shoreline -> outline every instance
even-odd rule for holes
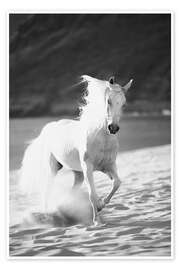
[[[171,116],[130,116],[124,115],[121,122],[119,136],[119,152],[124,152],[137,149],[161,145],[170,144],[171,142]],[[26,147],[28,141],[30,141],[37,136],[45,124],[49,122],[61,119],[57,117],[39,117],[37,118],[22,118],[10,119],[9,125],[10,131],[9,130],[10,136],[10,169],[16,169],[20,166],[24,151]]]
[[[166,113],[155,113],[157,112],[151,113],[138,113],[140,112],[125,113],[122,115],[122,119],[131,118],[139,118],[143,117],[141,118],[147,117],[145,118],[151,117],[155,117],[153,118],[160,117],[167,117],[167,118],[172,116],[171,112],[170,111]],[[9,121],[13,120],[24,119],[46,119],[53,119],[51,118],[58,119],[62,119],[64,118],[73,119],[77,118],[77,116],[62,114],[63,115],[59,114],[61,115],[47,115],[31,116],[13,117],[9,117]]]

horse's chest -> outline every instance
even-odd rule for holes
[[[108,167],[112,165],[114,162],[116,158],[117,152],[117,144],[113,141],[104,141],[98,140],[93,142],[90,148],[91,155],[93,164],[95,169],[98,170],[104,171],[108,170]]]

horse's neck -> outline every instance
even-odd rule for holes
[[[99,143],[99,145],[103,146],[105,149],[106,147],[109,148],[111,144],[112,146],[113,147],[115,146],[113,145],[118,143],[118,139],[116,135],[113,135],[113,136],[108,133],[105,120],[102,119],[98,121],[98,119],[90,121],[83,121],[86,119],[82,119],[81,122],[81,127],[86,131],[85,133],[90,142],[95,142],[95,141]]]
[[[111,136],[109,135],[107,130],[106,119],[104,111],[97,111],[97,107],[95,107],[93,112],[92,108],[85,110],[80,119],[80,122],[82,130],[84,130],[86,134],[90,139],[92,141],[94,140],[99,142],[101,145],[105,144],[109,145],[110,143],[115,144],[117,143],[117,136],[115,135]]]
[[[101,117],[102,118],[98,117],[100,118],[93,117],[95,118],[91,117],[93,116],[89,117],[87,116],[89,115],[85,115],[80,119],[81,127],[87,131],[87,133],[106,133],[106,128],[105,119]]]
[[[105,105],[101,103],[103,102],[98,102],[100,103],[91,103],[86,105],[83,109],[81,117],[82,122],[87,123],[89,125],[93,125],[97,126],[102,125],[105,121],[106,116],[106,112],[104,106]]]

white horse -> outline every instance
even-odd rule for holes
[[[21,172],[21,186],[25,192],[30,192],[39,187],[44,195],[48,194],[50,184],[52,179],[63,166],[73,171],[75,178],[74,187],[79,187],[85,179],[88,188],[89,197],[93,210],[93,222],[97,223],[99,220],[98,212],[108,203],[120,185],[121,181],[117,173],[116,160],[118,149],[118,133],[120,126],[120,120],[123,106],[126,101],[125,94],[132,84],[132,80],[122,87],[114,81],[114,76],[107,81],[100,80],[83,74],[82,79],[88,83],[85,96],[86,104],[81,107],[81,115],[79,120],[69,120],[65,119],[58,121],[48,123],[42,130],[40,134],[26,149],[22,163]],[[103,172],[113,179],[113,185],[112,189],[108,195],[104,200],[99,200],[94,183],[93,172],[96,170]]]

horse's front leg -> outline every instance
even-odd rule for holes
[[[87,160],[82,162],[82,167],[84,175],[84,178],[86,182],[88,187],[90,203],[91,203],[93,210],[93,222],[96,226],[97,223],[101,223],[101,221],[98,215],[98,198],[95,187],[94,183],[93,172],[93,165]]]
[[[106,204],[109,203],[109,202],[113,196],[114,194],[118,189],[121,183],[121,181],[118,175],[116,165],[114,165],[111,170],[107,173],[110,178],[113,179],[113,184],[112,189],[108,195],[104,200],[105,205]]]

